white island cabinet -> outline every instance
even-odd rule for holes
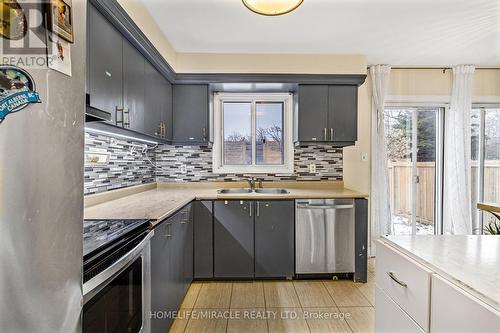
[[[500,237],[474,236],[387,236],[377,242],[375,304],[375,333],[398,332],[428,332],[445,333],[476,332],[481,333],[500,332]]]

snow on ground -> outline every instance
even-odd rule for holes
[[[393,215],[392,220],[393,227],[392,228],[393,235],[412,235],[412,229],[411,220],[408,218],[403,216]],[[422,224],[417,221],[416,226],[417,231],[416,232],[417,235],[434,235],[434,225]]]

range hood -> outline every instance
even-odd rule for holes
[[[111,121],[111,113],[90,106],[90,95],[86,93],[86,101],[85,118],[85,122],[106,121]]]

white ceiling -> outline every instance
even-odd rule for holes
[[[306,0],[295,12],[277,17],[260,16],[246,9],[240,0],[142,0],[160,28],[177,52],[204,53],[249,53],[362,54],[367,55],[369,64],[384,63],[395,65],[450,65],[462,63],[470,63],[478,65],[500,65],[500,0]]]

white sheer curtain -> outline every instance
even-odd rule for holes
[[[387,161],[387,148],[385,140],[384,119],[384,106],[388,88],[391,67],[387,65],[370,66],[370,72],[372,83],[372,150],[371,185],[371,246],[370,251],[371,255],[375,255],[375,242],[382,234],[391,234],[391,218]]]
[[[453,84],[450,107],[445,116],[444,164],[443,214],[443,234],[472,234],[471,209],[471,133],[470,116],[472,105],[472,83],[475,67],[471,65],[461,65],[453,67]]]

